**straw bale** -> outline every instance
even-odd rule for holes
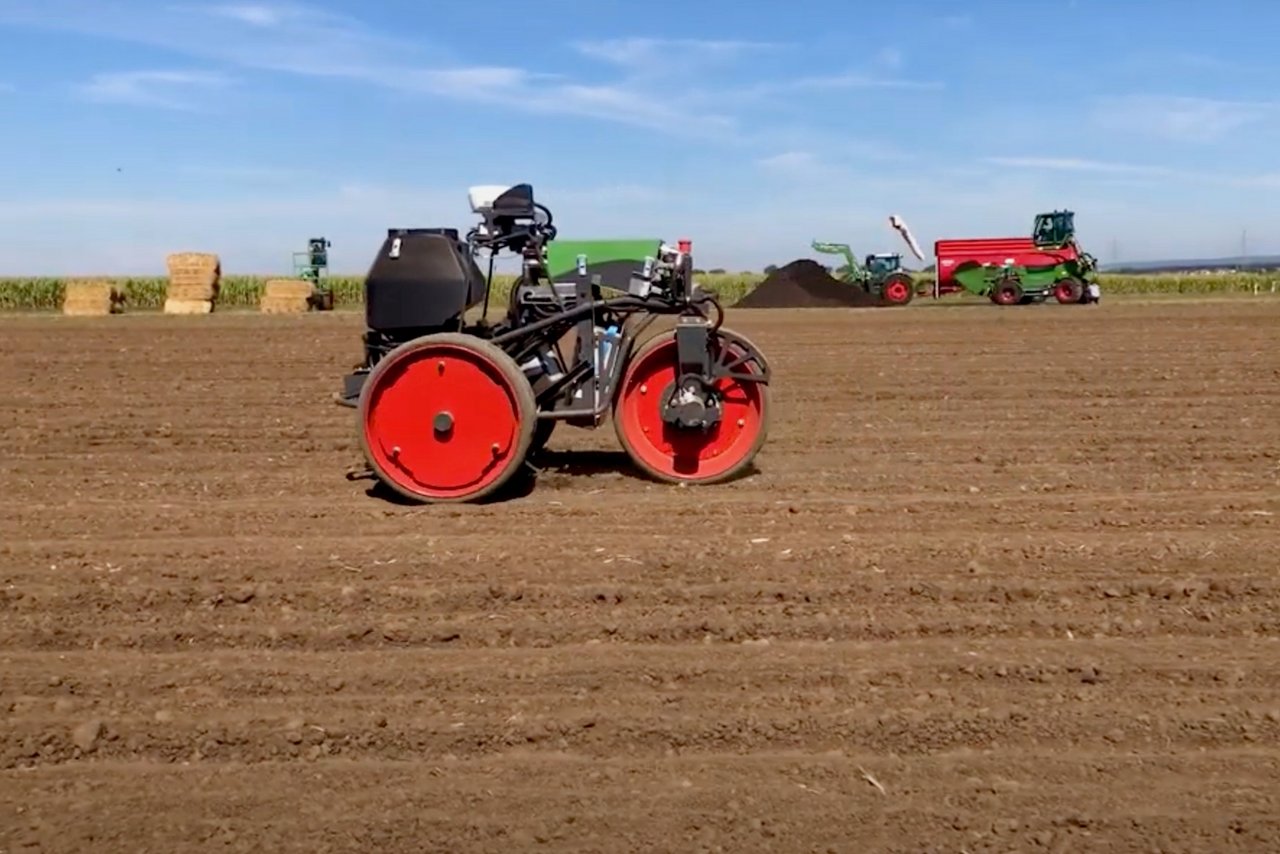
[[[213,310],[213,302],[209,300],[198,300],[166,299],[163,310],[165,314],[178,314],[182,315],[199,314],[210,314]]]
[[[289,279],[281,278],[268,280],[265,284],[259,304],[259,308],[262,313],[305,313],[314,308],[312,300],[315,293],[314,285],[309,281],[302,279]]]
[[[71,280],[65,286],[62,307],[63,314],[75,316],[104,316],[122,312],[125,300],[124,294],[109,281],[99,280]]]
[[[211,253],[189,252],[180,252],[167,255],[166,264],[171,276],[179,269],[193,269],[203,271],[214,271],[221,274],[220,258],[217,254]]]
[[[217,283],[202,282],[171,282],[167,289],[166,298],[170,300],[185,301],[212,301],[217,299],[220,288]]]
[[[206,284],[218,284],[222,278],[219,270],[206,270],[194,267],[178,267],[169,271],[168,277],[170,282],[179,283]]]
[[[305,296],[286,294],[277,294],[263,297],[259,304],[260,312],[266,314],[293,314],[309,312],[313,307],[310,298]]]
[[[312,296],[315,290],[314,285],[309,281],[302,279],[271,279],[265,283],[263,293],[264,298],[268,296],[296,296],[305,298]]]

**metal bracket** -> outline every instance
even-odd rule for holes
[[[683,375],[692,373],[707,378],[711,377],[711,361],[708,344],[709,321],[699,316],[684,316],[679,318],[675,330],[679,367],[678,374]]]

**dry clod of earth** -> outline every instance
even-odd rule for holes
[[[686,490],[647,483],[626,467],[612,432],[558,428],[534,486],[482,507],[406,508],[343,476],[361,457],[353,412],[329,402],[363,330],[359,312],[311,325],[226,312],[189,325],[171,318],[0,318],[4,448],[0,522],[0,851],[508,852],[535,847],[572,851],[1280,851],[1280,391],[1280,301],[831,312],[728,311],[728,324],[761,345],[776,367],[775,412],[756,474],[727,485]]]

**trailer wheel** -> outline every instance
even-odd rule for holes
[[[1005,279],[996,283],[991,292],[991,299],[995,304],[1006,306],[1016,305],[1022,302],[1024,295],[1022,288],[1016,280]]]
[[[893,274],[886,279],[882,287],[883,301],[891,305],[905,305],[911,302],[914,295],[915,286],[912,278],[903,274]]]
[[[527,379],[511,357],[492,343],[470,335],[446,333],[422,336],[400,345],[380,360],[365,380],[359,400],[359,438],[366,458],[378,479],[405,498],[416,503],[476,502],[500,489],[521,467],[531,446],[536,426],[536,402]]]
[[[1072,276],[1058,281],[1054,287],[1054,296],[1059,304],[1073,304],[1081,302],[1084,294],[1084,284]]]

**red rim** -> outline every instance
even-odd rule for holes
[[[761,383],[724,378],[717,381],[716,387],[722,398],[721,422],[707,432],[677,429],[664,423],[661,417],[661,399],[677,380],[676,342],[672,336],[636,356],[628,368],[618,393],[618,401],[614,415],[619,433],[628,451],[642,466],[663,477],[683,481],[704,481],[726,476],[750,460],[758,449],[766,426],[766,391]],[[729,347],[734,359],[746,355],[742,348],[721,337],[719,345]],[[734,368],[735,372],[759,372],[748,363]]]
[[[886,295],[891,302],[904,302],[910,294],[906,284],[900,281],[895,281],[888,284],[885,291]]]
[[[1055,295],[1059,302],[1064,303],[1068,303],[1078,301],[1080,294],[1076,289],[1073,283],[1069,282],[1062,282],[1057,285]]]
[[[362,426],[365,447],[371,462],[385,480],[405,494],[430,499],[454,499],[477,495],[498,482],[520,462],[527,412],[509,374],[499,364],[479,350],[453,343],[427,342],[399,354],[389,356],[368,379]]]

